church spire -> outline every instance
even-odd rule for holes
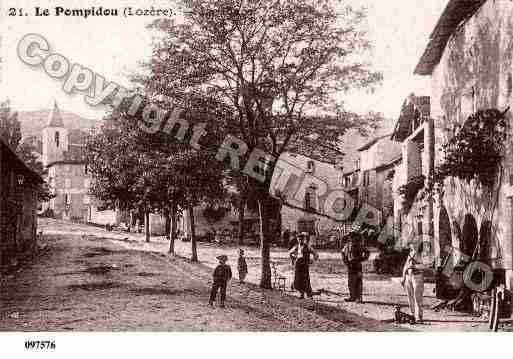
[[[48,117],[47,127],[64,127],[64,124],[56,101],[54,101],[54,106]]]

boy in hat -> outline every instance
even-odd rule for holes
[[[228,281],[232,278],[232,274],[230,266],[226,264],[228,259],[226,255],[221,255],[217,257],[219,264],[215,269],[213,275],[213,283],[209,303],[212,306],[216,298],[219,289],[221,293],[220,304],[221,309],[225,307],[224,303],[226,298],[226,289]]]
[[[244,283],[248,270],[246,260],[244,256],[244,251],[243,249],[239,249],[238,267],[239,279],[240,283]]]

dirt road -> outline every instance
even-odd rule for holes
[[[208,307],[209,284],[211,270],[207,265],[189,263],[185,260],[150,251],[129,249],[108,239],[72,233],[45,235],[44,248],[33,262],[23,267],[20,271],[2,279],[0,286],[0,330],[17,331],[114,331],[137,330],[166,331],[345,331],[363,330],[384,331],[401,329],[390,324],[356,315],[336,307],[309,300],[303,301],[279,292],[263,291],[254,285],[232,282],[228,288],[229,296],[226,309]]]

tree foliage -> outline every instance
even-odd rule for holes
[[[503,112],[496,109],[489,109],[478,111],[467,119],[452,138],[447,143],[442,146],[445,154],[443,162],[437,167],[435,175],[436,182],[442,182],[445,177],[455,177],[468,182],[475,179],[481,184],[490,187],[495,183],[497,172],[501,161],[504,155],[505,147],[509,131],[509,125],[508,120],[505,115],[509,109]]]
[[[131,116],[123,107],[105,118],[101,130],[90,137],[87,144],[87,159],[90,171],[94,179],[91,188],[91,193],[111,208],[134,209],[169,215],[175,220],[178,213],[205,202],[214,203],[224,197],[224,189],[222,185],[223,173],[220,163],[215,160],[215,154],[209,151],[197,151],[186,144],[175,140],[174,134],[163,131],[151,134],[144,130],[144,122],[141,111]],[[197,105],[186,113],[188,123],[199,123],[202,118],[199,114],[201,106]],[[207,146],[212,137],[205,136],[201,144]],[[188,138],[192,135],[190,130],[187,134]],[[171,232],[173,242],[175,231]]]
[[[193,93],[206,90],[210,94],[231,107],[235,114],[230,129],[232,133],[240,136],[250,148],[258,146],[277,157],[286,150],[311,156],[318,152],[319,147],[310,143],[325,145],[322,157],[336,155],[340,138],[348,128],[362,128],[376,118],[375,114],[363,116],[344,110],[337,98],[343,92],[356,88],[370,88],[381,80],[381,74],[370,71],[367,65],[356,60],[371,47],[363,31],[357,30],[365,15],[364,11],[347,6],[340,10],[336,9],[331,1],[290,0],[286,1],[264,0],[256,1],[234,0],[188,0],[180,2],[184,18],[183,24],[168,19],[156,21],[153,26],[166,34],[162,41],[156,45],[150,66],[151,74],[147,81],[149,90],[173,97],[180,90]]]
[[[223,128],[244,141],[250,151],[257,147],[277,158],[283,153],[289,151],[334,162],[342,158],[338,146],[342,135],[350,128],[363,128],[376,120],[376,114],[361,116],[346,110],[338,99],[340,95],[354,88],[370,89],[381,80],[381,75],[370,70],[369,65],[358,60],[371,48],[366,36],[359,28],[365,16],[365,11],[346,6],[338,10],[332,0],[183,0],[177,2],[181,11],[180,20],[166,19],[156,21],[152,26],[164,35],[156,43],[149,67],[150,75],[139,79],[152,95],[184,98],[183,94],[195,94],[204,93],[228,107],[233,115],[223,118]],[[275,166],[271,163],[267,175],[268,179],[262,183],[249,179],[246,188],[258,199],[261,218],[262,275],[261,286],[270,288],[271,278],[269,260],[270,230],[271,217],[277,216],[279,208],[269,194],[270,182]]]

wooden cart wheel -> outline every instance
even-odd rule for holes
[[[490,307],[489,314],[488,322],[490,331],[491,330],[493,330],[496,316],[497,316],[496,309],[496,305],[497,299],[496,301],[497,292],[495,287],[491,291]]]

